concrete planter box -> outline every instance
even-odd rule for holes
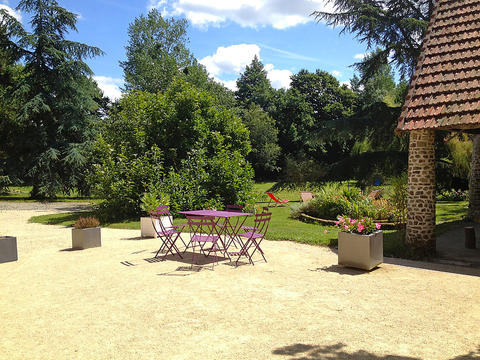
[[[101,247],[101,227],[96,227],[94,228],[76,229],[72,229],[72,248],[77,249],[84,249],[96,247]]]
[[[156,238],[157,234],[154,229],[152,221],[150,217],[141,217],[140,221],[141,223],[141,237],[146,237],[144,238],[151,237]],[[161,218],[162,224],[163,222],[164,227],[168,227],[172,226],[172,222],[173,220],[171,216],[162,216]],[[155,228],[159,231],[161,230],[160,223],[159,225],[159,220],[155,220]]]
[[[370,270],[383,262],[383,235],[382,231],[378,231],[369,235],[363,235],[344,232],[339,232],[338,237],[338,264],[350,267],[353,267],[365,270]]]
[[[8,236],[1,236],[0,239],[0,263],[11,262],[16,261],[18,260],[17,245],[17,241],[16,237]]]

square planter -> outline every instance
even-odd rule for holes
[[[0,263],[10,262],[19,260],[18,259],[17,246],[17,241],[16,237],[8,236],[1,236],[0,239]]]
[[[339,232],[338,237],[338,264],[350,267],[353,267],[365,270],[370,270],[383,262],[383,235],[382,231],[378,231],[369,235],[365,235],[343,232]]]
[[[72,229],[72,248],[77,249],[84,249],[96,247],[101,247],[101,227],[96,227],[94,228],[76,229]]]
[[[141,237],[150,237],[156,238],[157,234],[154,228],[152,221],[150,217],[141,217],[140,221],[141,223]],[[172,226],[172,222],[173,220],[171,216],[163,216],[162,215],[161,220],[165,228],[168,227]],[[155,227],[159,232],[161,229],[158,219],[155,220]]]

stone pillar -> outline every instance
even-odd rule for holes
[[[476,134],[473,137],[472,164],[471,168],[469,184],[469,208],[468,215],[472,220],[479,221],[480,217],[480,135]]]
[[[410,132],[409,156],[408,167],[408,193],[407,216],[407,228],[406,243],[410,250],[413,256],[422,257],[434,254],[436,246],[435,239],[435,153],[434,144],[435,134],[434,130],[415,130]]]

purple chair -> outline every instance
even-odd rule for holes
[[[151,211],[150,214],[153,226],[158,237],[162,242],[162,243],[155,256],[156,258],[160,252],[166,252],[162,259],[162,262],[170,252],[173,255],[178,254],[182,258],[183,258],[178,248],[175,243],[179,238],[186,247],[185,243],[181,235],[181,233],[186,224],[182,224],[176,225],[171,224],[167,226],[163,223],[162,218],[166,216],[170,216],[169,206],[161,206],[156,208],[156,210]],[[155,225],[158,220],[159,227]]]
[[[201,253],[207,258],[213,251],[215,254],[215,262],[218,262],[217,251],[225,252],[225,247],[217,230],[217,225],[215,222],[215,217],[211,216],[195,216],[187,215],[188,226],[189,226],[191,233],[191,239],[187,247],[192,246],[192,267],[196,257],[195,249],[198,244],[199,248],[199,253]],[[211,244],[211,248],[205,248],[207,243]],[[211,266],[214,267],[214,262]]]
[[[246,257],[253,266],[254,264],[252,258],[257,249],[262,256],[265,262],[267,262],[263,251],[260,246],[268,230],[270,220],[272,214],[267,212],[263,212],[263,213],[255,215],[254,226],[255,230],[239,234],[237,235],[247,239],[243,244],[240,250],[235,252],[229,252],[228,255],[235,256],[239,256],[235,262],[236,266],[238,266],[238,262],[242,256]]]

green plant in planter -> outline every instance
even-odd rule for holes
[[[150,214],[151,211],[156,210],[157,207],[161,206],[170,205],[170,195],[159,190],[153,190],[144,194],[141,199],[141,203],[140,208],[148,214]]]

